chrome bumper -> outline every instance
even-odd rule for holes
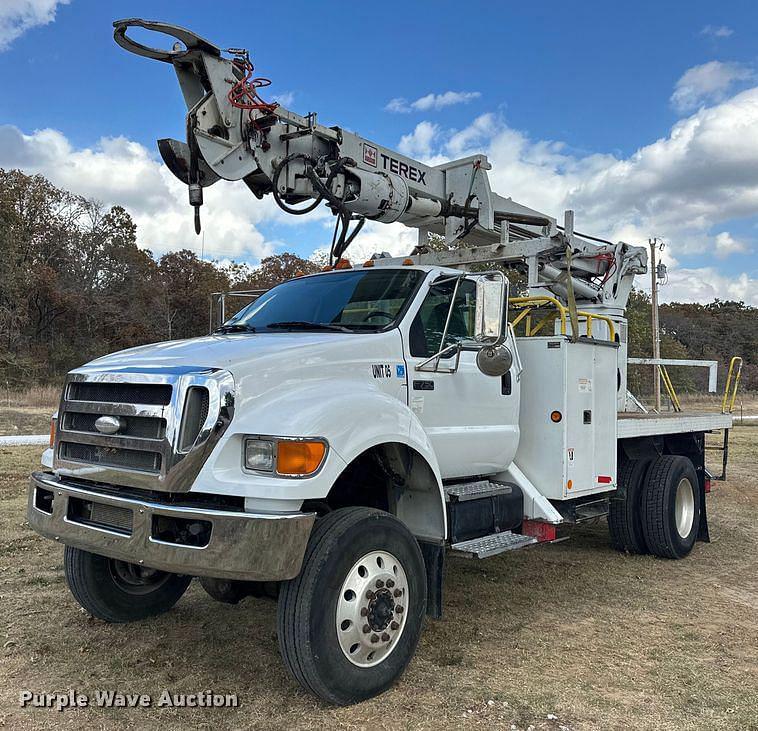
[[[174,573],[240,580],[274,581],[292,579],[299,573],[306,546],[316,514],[271,515],[177,506],[109,495],[68,483],[50,473],[32,473],[28,499],[28,519],[31,527],[43,536],[101,555]],[[200,547],[160,540],[155,537],[155,517],[211,523],[207,545]],[[117,510],[120,516],[131,517],[131,526],[110,529],[81,519],[75,507],[97,503],[99,511]],[[52,493],[52,506],[49,501],[47,493]]]

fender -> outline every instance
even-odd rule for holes
[[[197,478],[198,491],[245,495],[251,509],[279,511],[296,511],[304,500],[326,498],[332,486],[350,463],[362,453],[378,445],[397,443],[405,445],[421,456],[433,477],[433,499],[416,500],[420,508],[432,512],[422,521],[428,526],[435,526],[433,531],[424,531],[424,538],[443,540],[446,534],[446,513],[441,477],[436,455],[419,421],[400,397],[405,395],[405,386],[395,380],[389,393],[389,383],[366,378],[347,378],[335,386],[335,380],[311,377],[306,381],[288,380],[275,389],[263,391],[236,410],[233,426],[224,436]],[[241,467],[242,441],[246,435],[259,435],[326,438],[330,450],[321,470],[309,478],[291,479],[245,472]],[[416,511],[409,508],[411,499],[404,505],[415,517]]]

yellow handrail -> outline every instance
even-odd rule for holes
[[[736,399],[737,392],[740,379],[743,362],[742,357],[735,356],[731,359],[729,368],[722,401],[722,414],[732,413]],[[734,375],[734,382],[732,386],[732,379]]]
[[[561,321],[561,334],[566,335],[566,309],[556,298],[544,295],[539,296],[523,297],[515,297],[509,298],[509,304],[516,307],[525,306],[524,312],[517,316],[512,323],[514,327],[525,317],[527,317],[533,308],[528,305],[543,304],[551,304],[556,308]],[[528,330],[527,335],[531,334]]]
[[[515,297],[509,298],[509,304],[514,307],[524,309],[510,322],[514,328],[525,318],[526,336],[533,336],[553,317],[560,317],[560,335],[567,335],[567,308],[556,298],[544,295],[525,297]],[[609,332],[609,340],[615,343],[616,335],[614,322],[607,316],[585,311],[577,311],[578,316],[586,319],[587,337],[592,337],[592,323],[594,319],[601,320],[607,324]],[[552,305],[556,309],[556,313],[543,317],[535,326],[531,328],[531,316],[532,310],[544,304]]]
[[[669,375],[665,366],[659,365],[658,367],[666,390],[675,412],[681,412],[682,410],[680,402],[676,393]]]

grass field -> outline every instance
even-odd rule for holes
[[[159,728],[165,731],[184,728],[507,729],[564,731],[586,729],[758,729],[758,427],[733,429],[731,479],[716,486],[708,502],[713,543],[698,543],[689,559],[677,562],[618,554],[608,547],[606,522],[576,530],[571,540],[482,561],[448,560],[443,620],[428,622],[414,661],[398,685],[383,696],[355,707],[336,709],[322,705],[293,686],[279,661],[275,633],[275,603],[251,598],[236,607],[214,603],[195,582],[173,611],[154,620],[132,625],[108,625],[86,615],[70,597],[62,575],[62,547],[35,535],[24,521],[27,476],[39,460],[39,447],[0,448],[0,596],[3,608],[0,673],[0,728]],[[241,705],[237,709],[78,709],[62,711],[18,707],[20,690],[43,692],[106,689],[159,695],[160,691],[237,693]]]

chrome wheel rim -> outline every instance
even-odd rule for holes
[[[335,622],[338,641],[344,655],[351,663],[360,667],[370,667],[381,663],[395,648],[406,624],[409,595],[409,588],[405,571],[396,557],[385,551],[372,551],[359,559],[349,571],[342,585],[336,608]]]
[[[694,492],[692,485],[688,478],[684,478],[678,483],[675,500],[675,513],[676,529],[681,538],[686,538],[690,534],[694,520],[695,507]]]

